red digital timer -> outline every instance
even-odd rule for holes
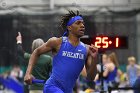
[[[114,43],[115,44],[114,47],[118,48],[119,46],[119,42],[120,44],[119,39],[120,41],[119,37],[115,37],[114,40],[108,38],[110,37],[105,36],[101,37],[99,36],[95,38],[95,42],[94,45],[98,48],[107,48],[112,44]]]
[[[86,44],[90,44],[88,45],[93,44],[98,48],[105,49],[114,49],[118,48],[116,49],[123,48],[128,48],[128,37],[122,36],[95,36],[97,37],[89,38],[80,38],[82,39],[80,40]]]

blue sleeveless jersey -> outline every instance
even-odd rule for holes
[[[115,79],[117,76],[117,70],[118,70],[116,66],[112,72],[109,72],[108,76],[107,77],[107,82],[111,81],[115,81]]]
[[[102,79],[106,82],[109,83],[111,81],[115,81],[115,80],[117,76],[117,70],[118,70],[116,66],[113,71],[108,73],[108,76]],[[96,81],[96,84],[100,84],[101,80],[101,77],[100,79]]]
[[[53,58],[53,62],[52,73],[49,79],[47,80],[46,85],[47,86],[56,86],[61,89],[64,93],[72,93],[72,90],[78,77],[84,66],[87,54],[87,50],[85,44],[81,42],[80,42],[78,46],[74,46],[69,42],[68,37],[62,37],[62,41],[61,46],[58,52]]]

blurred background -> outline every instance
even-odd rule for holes
[[[134,56],[136,60],[136,64],[140,64],[140,0],[0,0],[0,73],[2,76],[6,73],[10,74],[10,72],[16,64],[20,67],[23,72],[23,74],[21,78],[23,78],[24,74],[25,74],[25,70],[23,66],[25,60],[19,57],[17,51],[17,44],[16,37],[18,34],[18,32],[21,32],[22,37],[23,41],[22,40],[23,49],[28,52],[31,53],[31,49],[32,41],[37,38],[42,38],[45,42],[50,38],[55,36],[58,37],[62,36],[63,32],[60,27],[59,28],[61,16],[69,12],[67,11],[70,10],[79,10],[82,15],[83,15],[85,23],[86,30],[85,35],[89,37],[95,37],[96,35],[103,34],[109,36],[124,36],[128,37],[128,48],[124,49],[114,49],[106,51],[106,53],[115,52],[117,56],[120,70],[124,73],[127,73],[126,68],[128,64],[128,57],[130,56]],[[1,91],[0,93],[10,93],[8,92],[2,92],[5,90],[3,86],[3,84],[1,84]],[[50,53],[48,55],[52,56]],[[23,93],[28,93],[27,91]]]

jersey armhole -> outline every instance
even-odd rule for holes
[[[60,47],[57,53],[53,54],[53,56],[57,56],[61,50],[62,48],[62,46],[64,42],[64,38],[67,38],[63,36],[61,38],[61,42]]]

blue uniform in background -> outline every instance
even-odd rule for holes
[[[115,80],[117,76],[117,70],[118,70],[116,66],[113,71],[108,73],[107,80],[108,83],[114,81],[115,81]]]
[[[127,73],[129,78],[129,82],[130,86],[133,86],[138,76],[137,75],[137,69],[138,71],[137,65],[133,65],[135,66],[128,66],[128,70]]]
[[[87,50],[85,44],[81,42],[78,44],[80,45],[74,46],[69,42],[68,37],[62,37],[62,41],[61,46],[58,52],[54,57],[53,60],[53,64],[52,73],[50,77],[45,84],[44,89],[44,93],[72,93],[72,90],[80,73],[84,66],[87,54]]]
[[[135,82],[133,87],[135,88],[134,91],[134,93],[140,93],[140,75]]]
[[[117,77],[117,70],[118,70],[116,66],[114,69],[114,70],[108,73],[107,77],[103,77],[103,80],[104,84],[103,88],[104,86],[104,91],[107,91],[108,89],[108,87],[115,87],[115,86],[117,83],[116,79]],[[101,87],[100,88],[101,84],[101,79],[102,77],[100,77],[100,78],[97,82],[96,80],[96,85],[99,86],[99,90]]]

